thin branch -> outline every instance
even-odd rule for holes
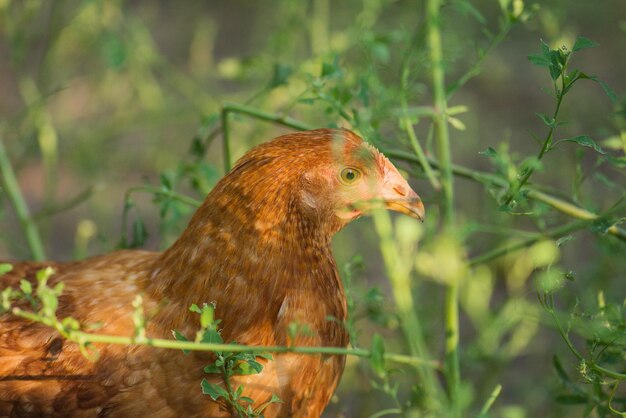
[[[34,260],[40,261],[45,259],[45,255],[39,231],[34,221],[30,215],[29,209],[21,191],[14,172],[9,160],[1,136],[0,139],[0,172],[2,175],[2,183],[7,196],[13,207],[17,216]]]
[[[588,367],[596,371],[601,374],[620,381],[626,380],[626,374],[615,372],[598,365],[592,360],[588,360],[576,349],[562,325],[553,307],[546,306],[547,311],[552,317],[562,338],[570,350],[580,361],[584,361]]]
[[[292,128],[298,130],[308,130],[313,128],[295,119],[285,116],[264,112],[248,106],[230,103],[223,106],[221,112],[221,128],[223,135],[223,155],[225,172],[229,172],[231,167],[230,136],[229,117],[230,113],[235,113],[250,116],[254,118]]]
[[[526,198],[544,203],[565,214],[573,218],[583,220],[592,221],[600,219],[600,215],[592,212],[559,198],[544,192],[539,191],[533,186],[526,186],[521,190],[526,192]],[[452,164],[452,171],[455,175],[487,185],[492,185],[500,187],[508,187],[508,181],[500,176],[496,174],[484,172],[466,167]],[[390,149],[383,150],[386,156],[409,162],[419,164],[419,160],[411,153],[405,151]],[[613,225],[607,229],[607,233],[615,236],[622,241],[626,241],[626,230],[620,228],[616,225]],[[439,165],[436,160],[429,158],[429,162],[435,169],[439,169]]]
[[[298,130],[309,130],[314,128],[311,126],[288,116],[277,114],[260,111],[254,108],[248,106],[230,103],[223,105],[223,109],[228,112],[243,114],[254,118],[292,128]]]
[[[126,191],[126,200],[132,193],[139,192],[143,192],[150,193],[155,195],[168,197],[178,201],[192,207],[196,208],[201,207],[202,201],[193,198],[188,196],[171,191],[165,190],[159,187],[155,186],[138,186],[130,188]]]
[[[150,346],[159,348],[195,351],[261,352],[280,353],[296,353],[310,355],[322,354],[333,355],[350,355],[365,358],[370,358],[372,354],[369,350],[338,347],[283,346],[271,346],[209,343],[145,337],[134,337],[100,334],[94,334],[82,331],[65,328],[63,324],[55,318],[42,317],[38,314],[14,308],[10,311],[15,315],[55,328],[67,339],[83,346],[88,343],[96,343],[122,345]],[[384,358],[389,361],[402,364],[438,369],[440,365],[437,361],[425,360],[415,356],[392,353],[385,353]]]
[[[434,106],[437,113],[435,120],[437,148],[439,160],[440,178],[442,197],[442,216],[445,229],[449,231],[455,227],[454,191],[451,154],[447,116],[447,105],[444,68],[440,10],[442,6],[441,0],[427,0],[426,7],[427,39],[430,52],[430,63],[432,82]],[[460,395],[461,387],[459,348],[459,328],[459,292],[458,283],[451,283],[446,286],[446,291],[444,299],[444,313],[446,333],[445,340],[445,365],[444,369],[446,377],[451,417],[461,417]]]
[[[492,260],[505,255],[528,247],[538,242],[547,238],[555,239],[561,237],[577,230],[585,228],[590,223],[587,221],[575,221],[575,222],[559,227],[535,237],[526,239],[513,244],[502,246],[486,252],[486,253],[474,257],[469,260],[469,265],[472,266],[485,263]]]
[[[32,215],[32,219],[36,221],[70,210],[88,200],[92,195],[95,187],[89,187],[77,195],[66,201],[58,204],[53,204],[43,208]]]
[[[480,74],[482,65],[483,65],[484,61],[491,51],[501,43],[507,36],[514,24],[508,19],[502,24],[499,33],[492,37],[487,47],[480,51],[477,59],[467,71],[447,88],[447,99],[450,100],[458,90],[462,87],[469,81]]]
[[[543,157],[551,148],[555,130],[558,125],[557,122],[563,99],[567,91],[565,81],[567,65],[567,60],[560,76],[561,82],[561,89],[558,88],[554,80],[554,88],[557,100],[547,135],[537,156],[537,161],[540,161]],[[521,179],[515,183],[506,200],[504,205],[509,205],[518,193],[528,181],[534,172],[534,167],[530,166],[523,174]],[[569,83],[569,88],[574,82],[575,80]]]
[[[502,385],[501,384],[497,384],[486,401],[482,408],[478,417],[478,418],[482,418],[487,417],[487,414],[490,409],[497,398],[500,394],[502,389]]]

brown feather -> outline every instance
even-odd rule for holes
[[[224,341],[258,345],[348,346],[348,337],[342,323],[346,318],[346,299],[330,248],[332,236],[350,220],[337,215],[339,209],[354,200],[354,190],[342,186],[336,173],[344,166],[357,167],[378,183],[384,183],[391,163],[349,130],[318,130],[287,135],[254,148],[219,182],[195,214],[181,237],[166,252],[120,251],[74,263],[16,263],[12,272],[0,277],[0,286],[17,286],[21,278],[32,280],[39,269],[50,265],[56,270],[49,283],[65,282],[57,316],[71,316],[86,324],[100,324],[99,333],[130,336],[133,332],[132,301],[137,294],[143,294],[147,313],[152,311],[147,331],[150,337],[169,338],[173,329],[192,337],[198,325],[197,315],[189,311],[190,304],[215,303]],[[230,416],[232,412],[199,392],[202,377],[222,385],[220,377],[203,373],[209,354],[184,355],[179,351],[136,346],[98,345],[100,359],[94,363],[83,357],[74,343],[65,341],[50,328],[5,314],[0,317],[0,416],[105,416],[126,417],[147,415],[159,417]],[[274,355],[274,361],[265,361],[261,374],[234,377],[233,385],[245,384],[245,392],[258,406],[277,394],[284,403],[272,405],[264,415],[270,417],[320,417],[340,379],[345,361],[343,356],[285,354]],[[310,332],[291,339],[287,329],[292,322],[307,326]]]

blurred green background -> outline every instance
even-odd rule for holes
[[[69,260],[114,250],[139,219],[147,232],[135,234],[145,249],[165,249],[183,228],[193,208],[177,203],[165,204],[148,193],[134,192],[131,205],[125,195],[130,188],[142,185],[163,186],[200,198],[223,173],[221,136],[206,140],[219,126],[219,112],[224,103],[244,104],[266,112],[285,114],[311,125],[354,127],[380,147],[412,151],[407,135],[399,126],[398,110],[403,99],[411,109],[431,104],[428,52],[423,42],[424,6],[421,1],[364,0],[335,2],[328,0],[192,1],[0,0],[0,133],[30,209],[37,217],[48,259]],[[571,66],[600,77],[618,95],[613,103],[596,82],[581,81],[563,104],[559,138],[587,134],[614,157],[623,157],[626,141],[623,104],[626,97],[626,4],[625,0],[520,2],[476,0],[447,2],[442,10],[446,79],[450,84],[474,67],[476,71],[451,99],[449,106],[466,106],[451,128],[453,162],[479,170],[495,171],[491,160],[480,152],[490,147],[516,160],[540,150],[532,135],[544,138],[546,127],[535,113],[551,114],[554,108],[548,71],[529,62],[527,55],[539,53],[541,39],[553,48],[572,44],[581,35],[600,44],[575,54]],[[496,383],[504,387],[492,410],[492,417],[581,416],[605,416],[586,398],[569,398],[575,385],[586,394],[598,389],[576,374],[577,363],[537,304],[528,261],[545,250],[533,247],[474,270],[462,291],[462,357],[463,395],[470,411],[477,412]],[[576,278],[560,291],[561,307],[569,313],[579,300],[582,314],[597,308],[598,291],[623,310],[626,254],[624,243],[588,229],[578,232],[561,249],[558,263]],[[359,255],[365,260],[352,276],[353,295],[361,320],[357,325],[365,346],[372,328],[388,336],[396,352],[403,349],[374,230],[369,219],[359,220],[341,232],[334,242],[339,266]],[[474,256],[494,247],[565,222],[568,217],[536,204],[531,217],[498,211],[499,203],[481,183],[456,179],[456,207],[463,254]],[[564,144],[546,156],[543,167],[531,180],[591,211],[603,212],[625,195],[624,166],[608,164],[590,149]],[[380,380],[365,363],[350,359],[339,390],[325,416],[363,417],[394,406],[388,391],[374,389],[376,384],[397,383],[402,406],[412,398],[412,377],[406,369]],[[416,273],[415,296],[431,349],[437,355],[443,342],[441,285]],[[0,192],[0,259],[29,259],[30,251],[6,195]],[[237,158],[253,145],[290,130],[236,114],[232,119],[232,152]],[[418,168],[398,162],[411,177],[411,184],[425,200],[429,219],[423,232],[426,247],[438,235],[437,193]],[[430,154],[429,124],[413,113],[417,137]],[[559,357],[574,381],[569,389],[553,368],[553,355]],[[503,31],[503,11],[517,8],[521,15]],[[418,409],[403,406],[406,416],[419,416]],[[589,335],[582,332],[576,341],[583,346]],[[126,203],[128,224],[121,223]]]

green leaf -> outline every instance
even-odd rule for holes
[[[563,276],[561,272],[556,269],[553,269],[541,272],[540,272],[537,278],[537,282],[540,292],[550,293],[558,290],[562,286],[563,280]]]
[[[584,135],[574,137],[562,139],[556,142],[558,143],[563,142],[572,142],[577,144],[581,146],[592,148],[597,152],[604,155],[607,153],[602,150],[600,146],[595,143],[588,135]]]
[[[172,330],[172,334],[174,338],[178,341],[189,341],[185,336],[178,331],[174,330]]]
[[[243,375],[247,375],[256,374],[260,373],[263,369],[263,365],[255,360],[249,360],[239,364],[237,373]]]
[[[208,395],[214,400],[218,400],[220,398],[229,399],[228,393],[225,389],[218,385],[210,383],[204,378],[201,383],[202,391],[203,394]]]
[[[384,342],[382,338],[379,334],[375,333],[373,336],[372,341],[370,359],[370,363],[375,372],[380,376],[384,376],[386,374],[384,354],[385,350],[384,346]]]
[[[606,155],[606,160],[613,165],[617,167],[624,168],[626,167],[626,157],[615,157],[608,155]]]
[[[448,116],[447,120],[450,124],[451,126],[460,131],[464,131],[466,130],[466,126],[460,119],[450,116]]]
[[[205,373],[212,374],[221,374],[222,372],[222,371],[219,367],[214,364],[210,364],[210,365],[205,366],[204,371]]]
[[[327,62],[323,62],[322,66],[321,77],[324,78],[332,77],[340,75],[341,71],[341,70],[338,64],[338,57],[336,57],[333,61],[332,63]]]
[[[551,63],[550,59],[542,55],[538,54],[530,54],[532,55],[528,55],[528,58],[531,63],[537,66],[547,67],[551,65]]]
[[[11,264],[5,263],[0,263],[0,276],[9,272],[12,271],[13,267]]]
[[[605,93],[613,103],[616,103],[618,98],[616,94],[610,87],[607,83],[600,79],[596,76],[590,76],[587,78],[599,84],[602,88]]]
[[[126,46],[122,39],[116,33],[106,33],[101,43],[101,50],[104,60],[108,66],[114,70],[120,70],[125,64],[128,54]]]
[[[613,221],[605,217],[601,217],[593,221],[590,228],[592,231],[603,234],[606,234],[609,228],[614,225]]]
[[[200,319],[201,327],[206,329],[209,325],[213,324],[214,318],[214,309],[212,305],[204,304],[201,313]]]
[[[557,247],[561,247],[564,244],[574,239],[574,236],[572,235],[567,235],[558,239],[556,242]]]
[[[173,188],[173,177],[172,173],[167,173],[165,172],[160,174],[160,178],[161,188],[165,190],[166,191],[171,191]]]
[[[552,364],[554,367],[554,369],[559,376],[563,382],[570,382],[571,380],[564,368],[561,362],[557,356],[552,356]]]
[[[598,46],[599,44],[585,37],[579,36],[576,40],[572,49],[573,52],[588,48],[592,48]]]
[[[39,283],[45,285],[45,284],[50,277],[54,274],[54,270],[50,267],[45,268],[37,271],[36,274],[36,278]]]
[[[20,288],[23,293],[28,295],[32,294],[32,284],[28,281],[23,279],[21,280],[20,281]]]
[[[491,147],[489,147],[484,151],[480,151],[479,153],[480,155],[484,155],[489,157],[493,157],[497,156],[497,153],[495,149]]]
[[[214,329],[207,329],[203,334],[201,341],[205,343],[216,343],[223,344],[224,342],[220,334]]]
[[[272,78],[268,85],[268,88],[272,89],[280,86],[288,84],[288,79],[293,73],[293,67],[281,64],[275,64]]]
[[[543,121],[545,125],[551,128],[553,128],[557,125],[555,125],[556,122],[554,118],[549,117],[546,115],[542,113],[537,112],[536,115]]]
[[[535,171],[539,171],[543,169],[543,165],[541,161],[535,156],[531,156],[526,158],[520,163],[520,173],[524,174],[530,170]]]
[[[180,341],[185,341],[185,342],[189,341],[184,335],[179,332],[175,330],[171,330],[172,334],[175,340]],[[183,349],[183,354],[187,355],[191,351]]]
[[[458,11],[464,15],[469,15],[473,17],[478,22],[483,25],[487,24],[486,23],[486,19],[475,6],[472,5],[470,1],[464,0],[458,0],[451,3]]]
[[[255,357],[259,357],[268,360],[273,360],[273,355],[270,353],[254,353]]]
[[[38,294],[39,298],[40,299],[48,314],[51,314],[55,312],[58,306],[58,301],[57,296],[50,292],[45,292],[42,294]]]
[[[129,246],[131,248],[136,248],[142,246],[145,242],[148,236],[147,230],[144,223],[140,218],[134,221],[132,228],[132,238],[131,242]]]
[[[315,99],[313,98],[302,98],[298,100],[298,103],[300,103],[308,105],[312,105],[315,103]]]

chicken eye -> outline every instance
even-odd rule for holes
[[[342,169],[340,173],[340,177],[341,181],[345,184],[351,184],[353,183],[360,178],[361,174],[362,173],[358,170],[350,167],[345,167],[347,168]]]

